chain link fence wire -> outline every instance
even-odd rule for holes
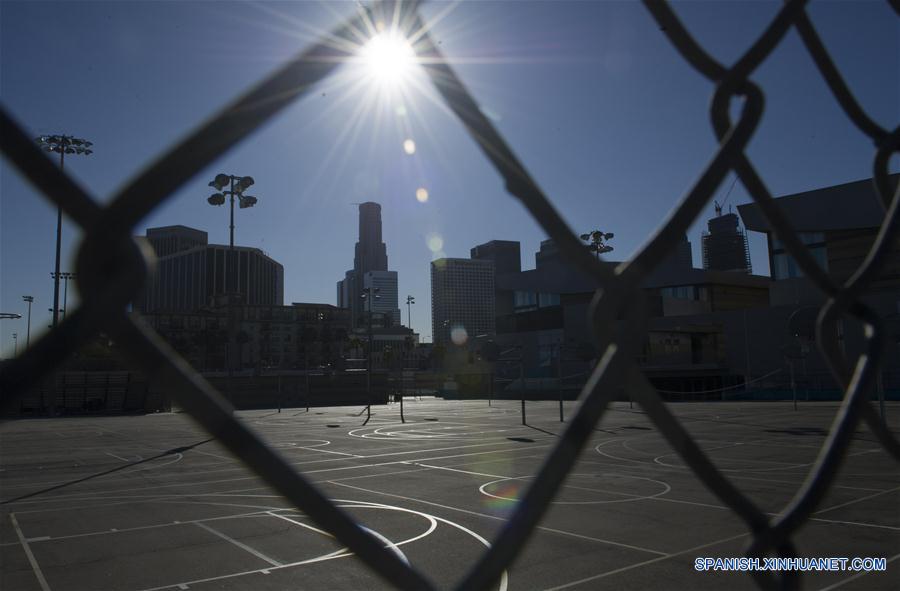
[[[719,63],[695,40],[668,5],[660,0],[644,0],[644,4],[682,58],[716,85],[710,113],[719,148],[672,213],[633,257],[612,270],[594,258],[567,225],[509,146],[485,116],[431,38],[418,13],[418,2],[379,2],[350,19],[228,105],[146,169],[104,206],[51,163],[5,110],[0,106],[0,149],[17,170],[76,222],[85,233],[76,264],[82,306],[5,368],[0,379],[0,410],[7,411],[34,385],[98,332],[107,332],[144,372],[166,378],[176,403],[274,489],[337,538],[373,570],[398,589],[434,589],[434,583],[341,511],[252,431],[235,418],[226,400],[127,306],[139,295],[155,259],[132,238],[137,224],[181,186],[288,105],[300,99],[349,58],[365,36],[374,14],[390,15],[420,38],[416,48],[431,82],[506,183],[506,191],[519,200],[576,267],[596,281],[597,289],[590,308],[590,320],[601,356],[580,394],[581,404],[520,503],[491,546],[458,582],[457,589],[485,589],[501,580],[556,495],[617,390],[624,386],[695,475],[745,522],[750,537],[746,555],[796,557],[793,537],[830,489],[856,429],[863,421],[890,454],[900,461],[900,443],[885,426],[868,400],[876,380],[884,345],[882,320],[859,299],[883,267],[891,245],[900,236],[900,186],[893,195],[888,177],[889,158],[900,151],[900,128],[886,130],[873,121],[857,102],[805,13],[806,0],[788,0],[765,30],[731,67]],[[818,316],[816,340],[843,392],[843,401],[812,469],[788,505],[771,519],[715,466],[667,407],[636,364],[647,316],[640,280],[670,252],[733,170],[806,276],[828,297]],[[874,188],[886,212],[876,239],[859,270],[843,285],[836,284],[819,266],[793,230],[744,151],[765,111],[763,92],[751,77],[793,26],[844,113],[875,145],[873,164]],[[866,326],[866,348],[856,359],[848,359],[840,348],[837,325],[843,316],[855,317]],[[753,573],[762,589],[794,589],[800,585],[800,573]],[[740,101],[740,116],[733,122],[729,114],[732,101]],[[889,0],[893,10],[900,15],[900,0]]]

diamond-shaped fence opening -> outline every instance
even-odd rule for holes
[[[232,415],[229,404],[140,318],[125,311],[143,285],[153,255],[145,252],[131,237],[134,226],[189,179],[292,102],[299,100],[351,55],[348,49],[371,22],[372,11],[392,11],[409,30],[422,31],[418,51],[437,91],[505,181],[508,192],[520,200],[574,266],[595,280],[598,288],[589,314],[601,355],[580,395],[581,405],[516,510],[489,549],[458,582],[459,589],[482,589],[499,580],[547,509],[611,400],[611,392],[624,385],[697,478],[744,521],[752,536],[747,556],[795,556],[792,538],[828,492],[858,424],[863,420],[892,455],[900,459],[900,443],[884,426],[867,400],[880,366],[883,336],[883,324],[860,298],[880,270],[898,233],[898,198],[888,180],[888,159],[900,150],[900,129],[886,130],[877,125],[857,103],[807,17],[804,0],[787,1],[762,34],[730,68],[719,63],[697,43],[665,2],[645,0],[645,5],[684,60],[717,85],[710,110],[719,144],[713,159],[645,247],[614,270],[601,264],[572,232],[453,71],[417,14],[418,3],[381,2],[355,16],[242,95],[139,175],[105,207],[50,163],[5,111],[0,111],[0,145],[5,156],[53,202],[85,231],[77,268],[84,304],[5,369],[1,379],[3,409],[10,409],[26,390],[100,330],[111,335],[145,372],[167,376],[176,402],[252,470],[398,588],[433,589],[431,581],[355,523]],[[844,391],[842,406],[813,468],[792,501],[776,518],[770,518],[717,469],[666,406],[635,363],[646,314],[640,284],[644,275],[667,256],[729,173],[734,171],[800,268],[828,298],[818,315],[816,340]],[[875,142],[874,182],[885,211],[879,234],[863,265],[844,285],[836,285],[823,270],[790,227],[744,150],[763,116],[762,91],[750,78],[794,27],[844,112],[859,130]],[[842,315],[857,318],[867,326],[866,350],[856,359],[845,361],[839,345],[837,324]],[[781,576],[756,574],[762,587],[797,587],[800,575],[787,573]],[[743,99],[740,117],[732,122],[728,111],[733,99]],[[625,319],[626,330],[612,331],[616,317]]]

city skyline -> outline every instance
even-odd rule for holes
[[[383,227],[399,279],[398,296],[415,295],[412,328],[430,340],[428,268],[434,258],[467,256],[470,248],[496,239],[521,241],[524,269],[533,267],[533,254],[546,236],[520,205],[506,194],[498,178],[455,119],[447,115],[417,72],[405,95],[387,94],[359,83],[359,69],[352,64],[202,172],[141,223],[141,228],[182,224],[210,233],[210,243],[227,244],[228,214],[207,204],[209,178],[219,172],[236,170],[254,176],[260,203],[236,216],[235,243],[262,250],[285,265],[285,301],[333,301],[334,279],[346,267],[355,226],[355,202],[376,201],[391,209]],[[640,4],[519,2],[516,7],[488,2],[422,7],[451,63],[577,234],[599,227],[616,234],[613,260],[625,260],[646,240],[710,158],[716,143],[708,122],[708,103],[714,89],[679,57]],[[0,101],[32,134],[71,133],[94,142],[94,155],[66,163],[66,170],[102,201],[205,118],[355,10],[353,4],[293,4],[142,3],[0,3]],[[792,31],[756,77],[766,94],[767,106],[748,152],[774,195],[783,195],[870,177],[873,148],[845,119]],[[34,295],[31,333],[38,336],[50,319],[56,206],[47,202],[3,160],[0,175],[0,311],[23,314],[23,319],[0,321],[0,357],[12,354],[12,333],[25,334],[23,295]],[[900,102],[900,55],[893,15],[885,4],[811,3],[809,13],[861,103],[880,123],[895,126]],[[679,16],[723,61],[732,61],[780,7],[779,3],[729,3],[728,7],[712,3],[677,3]],[[65,219],[61,271],[73,271],[80,231]],[[730,206],[749,201],[743,187],[729,176],[716,194]],[[689,231],[696,266],[700,259],[700,234],[714,210],[711,202]],[[750,235],[754,272],[768,273],[762,237]],[[221,34],[237,25],[247,41],[232,45]],[[78,305],[77,290],[70,289],[68,306]]]

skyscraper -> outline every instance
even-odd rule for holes
[[[738,216],[732,213],[724,214],[708,220],[708,232],[703,232],[702,239],[703,267],[708,270],[735,271],[750,274],[752,270],[747,239],[739,224]],[[717,208],[717,213],[721,214],[721,208]]]
[[[490,260],[443,258],[431,262],[432,330],[434,344],[453,342],[460,345],[482,334],[494,334],[496,330],[495,311],[494,262]]]
[[[382,240],[381,205],[370,201],[359,205],[359,239],[355,246],[354,269],[358,275],[371,271],[388,271],[388,264],[386,246]]]
[[[361,296],[365,287],[385,287],[385,293],[379,292],[379,300],[386,300],[380,303],[376,300],[375,311],[386,307],[391,296],[392,308],[388,311],[393,315],[397,305],[397,287],[396,272],[389,272],[386,246],[382,239],[381,205],[373,201],[359,204],[359,238],[355,245],[353,269],[346,272],[343,280],[337,282],[337,306],[351,310],[352,325],[356,328],[365,324],[365,316],[368,308],[364,307]],[[366,276],[370,273],[374,274],[366,284]]]

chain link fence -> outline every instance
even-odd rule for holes
[[[574,265],[597,282],[589,317],[601,355],[581,393],[582,403],[514,513],[491,546],[456,585],[460,589],[484,589],[499,580],[543,516],[607,408],[614,392],[624,387],[703,484],[744,521],[751,537],[746,555],[796,557],[793,537],[830,489],[856,429],[864,422],[889,453],[900,460],[900,443],[886,428],[869,402],[884,348],[882,322],[859,298],[882,268],[891,244],[898,236],[900,197],[892,195],[888,177],[889,158],[900,150],[900,129],[885,130],[873,121],[856,101],[807,16],[804,0],[787,1],[765,30],[732,66],[724,66],[709,55],[663,1],[643,0],[646,7],[675,48],[690,65],[716,85],[710,112],[719,145],[715,154],[673,212],[639,252],[613,270],[600,263],[565,224],[551,202],[488,119],[435,45],[418,13],[418,3],[382,2],[360,12],[242,95],[148,167],[106,205],[84,191],[44,156],[26,130],[0,109],[0,147],[8,161],[84,230],[76,266],[83,305],[2,371],[2,410],[6,410],[86,341],[102,330],[118,342],[141,371],[166,378],[174,401],[271,486],[336,537],[372,569],[399,589],[434,589],[426,573],[418,571],[357,524],[232,415],[228,402],[127,306],[139,295],[155,258],[132,238],[136,224],[192,177],[288,105],[300,99],[351,56],[351,50],[372,13],[398,14],[411,30],[422,31],[419,55],[437,91],[505,181],[507,191],[519,200]],[[842,404],[814,466],[788,506],[771,519],[712,463],[670,411],[635,362],[647,319],[640,280],[671,251],[733,170],[804,273],[828,298],[818,316],[816,341],[843,390]],[[874,186],[886,211],[879,233],[864,263],[847,283],[838,285],[821,269],[792,229],[744,151],[764,113],[763,91],[750,78],[794,27],[845,114],[874,144]],[[841,316],[855,317],[867,326],[866,350],[856,359],[845,358],[839,345],[837,323]],[[800,573],[755,573],[762,588],[798,588]],[[729,108],[734,100],[741,100],[740,116],[732,122]],[[899,0],[889,0],[894,10],[900,14]]]

